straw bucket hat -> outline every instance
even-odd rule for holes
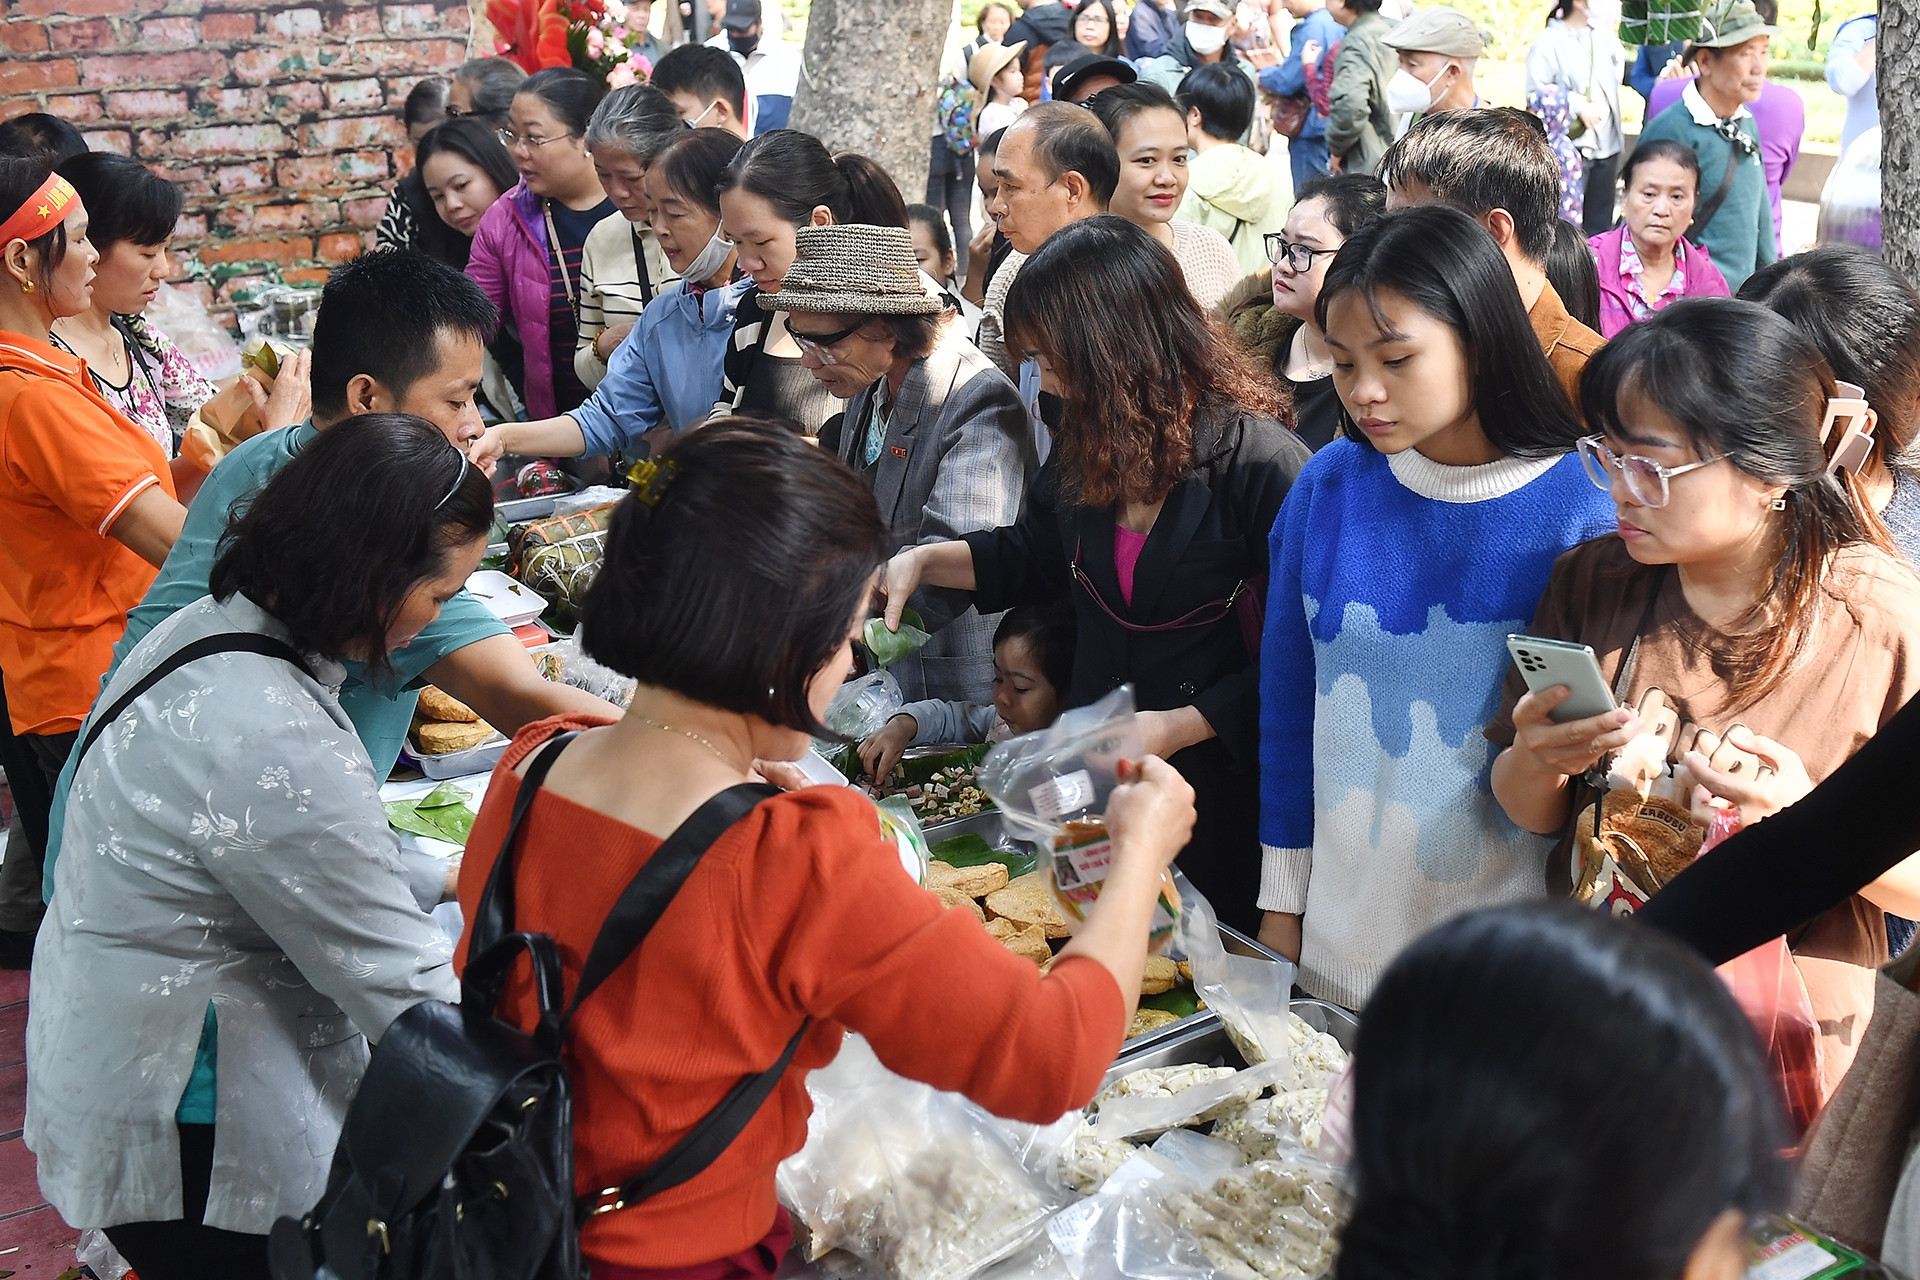
[[[981,47],[970,59],[968,67],[968,79],[976,90],[984,95],[992,81],[1007,65],[1020,57],[1025,50],[1026,41],[1018,41],[1009,46],[990,44]]]
[[[796,256],[777,293],[760,293],[758,303],[766,311],[859,315],[930,315],[946,310],[943,301],[929,290],[915,258],[909,230],[900,227],[848,224],[798,228],[796,235]]]

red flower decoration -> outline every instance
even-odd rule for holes
[[[559,0],[488,0],[487,16],[499,36],[499,54],[508,57],[530,73],[552,67],[572,66],[572,59],[567,44],[568,22],[561,10]]]

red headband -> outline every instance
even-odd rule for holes
[[[53,173],[46,182],[0,225],[0,248],[17,238],[31,241],[43,236],[64,220],[70,208],[78,199],[77,191],[63,177]]]

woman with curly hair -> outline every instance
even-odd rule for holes
[[[1071,597],[1079,626],[1068,705],[1086,704],[1131,681],[1147,752],[1169,759],[1195,789],[1198,820],[1178,863],[1230,925],[1255,928],[1261,853],[1257,843],[1259,631],[1268,567],[1267,534],[1309,452],[1282,420],[1289,410],[1276,387],[1190,296],[1175,257],[1143,230],[1119,217],[1104,214],[1057,231],[1024,266],[1006,305],[1008,348],[1037,354],[1042,386],[1065,406],[1021,520],[1012,526],[907,549],[889,561],[884,580],[890,628],[913,591],[924,585],[967,590],[982,613]]]

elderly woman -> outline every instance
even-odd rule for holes
[[[147,1280],[194,1276],[266,1277],[266,1233],[278,1215],[304,1213],[320,1195],[347,1101],[387,1023],[417,1000],[456,997],[449,941],[419,906],[377,793],[380,780],[336,696],[346,658],[379,666],[432,622],[479,562],[493,511],[489,485],[431,424],[405,414],[352,418],[317,436],[230,525],[205,596],[150,632],[110,679],[80,738],[53,901],[36,950],[25,1140],[37,1157],[41,1189],[70,1224],[101,1228]]]
[[[1625,221],[1621,226],[1591,237],[1588,242],[1597,265],[1600,293],[1600,330],[1609,340],[1634,323],[1644,321],[1682,297],[1729,296],[1728,283],[1712,262],[1707,248],[1685,239],[1699,201],[1701,170],[1694,149],[1678,141],[1663,139],[1640,143],[1629,156],[1623,174]]]
[[[1009,348],[1037,352],[1042,390],[1060,396],[1064,406],[1049,455],[1019,521],[952,541],[912,546],[889,561],[884,582],[889,627],[912,594],[929,585],[970,591],[982,611],[1071,598],[1079,621],[1069,705],[1086,705],[1123,682],[1132,682],[1147,750],[1169,758],[1198,793],[1198,824],[1180,864],[1229,924],[1255,929],[1261,857],[1257,835],[1259,678],[1257,609],[1268,571],[1268,533],[1309,451],[1277,417],[1285,403],[1270,379],[1193,300],[1172,253],[1130,222],[1105,214],[1072,224],[1049,238],[1022,268],[1007,302]]]
[[[1028,481],[1027,419],[1016,387],[963,335],[952,311],[927,289],[914,257],[911,236],[904,228],[850,225],[798,229],[795,259],[777,293],[758,295],[761,307],[788,312],[787,329],[801,349],[801,365],[847,407],[837,438],[829,430],[821,440],[859,473],[875,493],[895,549],[1007,525],[1018,518]],[[937,634],[925,648],[891,667],[909,700],[988,701],[992,690],[992,621],[948,593],[923,593],[914,603]]]
[[[587,236],[581,258],[580,317],[574,367],[584,386],[593,390],[606,375],[610,358],[652,299],[680,278],[666,258],[649,222],[651,210],[643,182],[649,166],[663,149],[687,130],[667,95],[648,85],[633,85],[611,91],[593,112],[585,139],[598,179],[617,212],[599,222]]]
[[[848,787],[810,787],[760,800],[715,839],[638,953],[605,981],[573,1022],[567,1052],[575,1098],[576,1189],[589,1194],[622,1181],[670,1150],[744,1077],[791,1057],[761,1109],[723,1153],[685,1184],[586,1220],[580,1244],[596,1278],[678,1274],[765,1280],[785,1256],[793,1231],[776,1198],[775,1168],[807,1138],[807,1075],[833,1061],[849,1028],[866,1037],[890,1068],[1022,1121],[1047,1123],[1090,1100],[1117,1050],[1139,990],[1158,878],[1192,824],[1191,791],[1164,763],[1150,759],[1107,803],[1114,866],[1092,915],[1047,972],[999,947],[968,911],[950,911],[904,874],[868,800]],[[760,762],[798,759],[850,666],[850,646],[892,538],[864,487],[842,466],[781,427],[728,418],[679,439],[613,518],[604,566],[586,599],[584,636],[591,656],[638,681],[630,710],[618,722],[565,718],[526,728],[497,767],[460,877],[460,901],[472,913],[522,793],[531,788],[512,868],[516,927],[551,934],[573,985],[591,940],[624,887],[676,831],[729,811]],[[501,1013],[526,1027],[538,1013],[530,980],[514,976]],[[933,996],[926,974],[949,978]]]

